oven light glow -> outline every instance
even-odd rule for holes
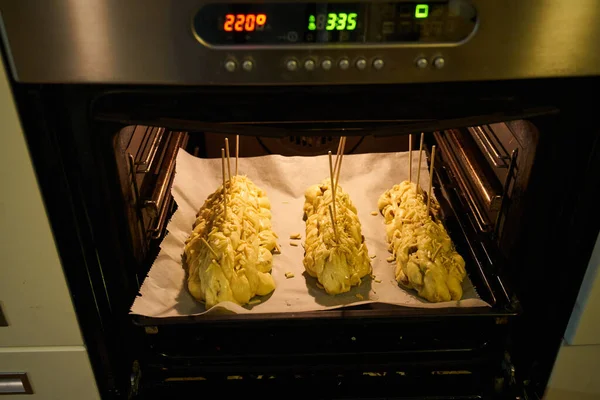
[[[415,18],[427,18],[429,13],[429,6],[426,4],[417,4],[415,10],[415,15],[414,13]]]

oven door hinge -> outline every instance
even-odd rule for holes
[[[522,381],[517,380],[517,373],[514,365],[511,360],[510,354],[506,351],[505,357],[502,363],[502,367],[504,374],[504,376],[496,380],[496,389],[500,391],[504,394],[504,398],[519,400],[533,400],[528,396],[526,388],[530,382],[526,380],[521,382]]]
[[[132,367],[132,371],[130,377],[130,386],[129,390],[128,399],[130,400],[136,397],[138,393],[139,386],[141,375],[141,370],[138,360],[134,360]]]

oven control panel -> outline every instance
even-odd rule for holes
[[[379,2],[370,1],[352,2],[238,3],[221,2],[202,6],[193,19],[193,31],[200,42],[213,47],[259,47],[263,48],[307,46],[318,48],[337,46],[354,46],[394,44],[438,44],[459,43],[467,38],[474,32],[477,22],[477,12],[473,5],[464,0],[412,2],[401,1]]]
[[[27,83],[96,83],[136,85],[324,85],[426,83],[587,76],[600,75],[600,29],[595,29],[600,16],[599,0],[579,0],[577,7],[566,1],[480,0],[176,0],[89,0],[94,5],[86,8],[65,0],[0,0],[3,28],[1,33],[7,62],[16,81]]]
[[[424,71],[436,71],[446,67],[446,58],[440,49],[462,45],[476,32],[478,21],[476,7],[466,0],[421,2],[409,1],[388,1],[261,3],[229,3],[225,2],[206,4],[198,10],[193,19],[192,27],[193,35],[201,46],[223,54],[217,67],[224,75],[225,80],[250,82],[264,80],[264,74],[280,77],[285,83],[362,82],[375,82],[389,79],[390,75],[409,68]],[[413,52],[411,57],[404,57],[398,62],[398,54]]]

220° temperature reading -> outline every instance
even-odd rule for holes
[[[223,30],[227,32],[252,32],[256,30],[259,31],[263,30],[267,21],[267,17],[266,14],[226,14],[225,17],[225,21],[223,25]]]
[[[327,13],[329,14],[324,14],[310,15],[308,23],[308,30],[312,31],[317,30],[317,31],[324,30],[331,31],[335,30],[344,31],[342,30],[350,31],[355,30],[357,25],[357,21],[358,13]]]

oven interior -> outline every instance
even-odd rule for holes
[[[311,312],[300,315],[279,314],[256,316],[212,315],[160,319],[134,316],[134,322],[145,332],[144,341],[152,350],[142,362],[146,371],[145,379],[155,383],[141,391],[172,393],[173,386],[184,392],[192,386],[209,388],[223,381],[233,381],[230,390],[271,390],[276,387],[338,384],[336,396],[350,395],[366,385],[385,385],[382,396],[395,386],[402,387],[405,394],[423,392],[423,382],[432,379],[440,384],[429,395],[453,392],[476,396],[504,388],[503,351],[510,320],[520,313],[520,305],[501,272],[510,256],[514,239],[515,221],[519,219],[539,136],[536,127],[525,119],[481,125],[461,127],[425,133],[425,150],[429,161],[431,146],[436,145],[440,155],[435,166],[434,186],[445,223],[458,249],[467,262],[469,276],[482,299],[493,306],[489,309],[453,309],[423,310],[376,304],[350,307],[341,311]],[[158,253],[168,220],[177,207],[170,193],[177,151],[181,148],[198,157],[219,158],[225,136],[235,144],[235,135],[219,132],[185,131],[142,125],[129,125],[118,131],[113,140],[115,158],[138,278],[141,283]],[[409,135],[378,137],[365,128],[341,129],[330,123],[329,129],[296,127],[295,134],[278,137],[240,136],[240,146],[243,158],[271,154],[308,157],[336,150],[342,135],[348,134],[346,154],[408,151]],[[245,326],[249,341],[232,341],[228,333],[234,322],[260,322],[260,328]],[[322,329],[318,323],[327,323],[327,341],[305,341],[313,329]],[[449,330],[447,324],[460,317],[460,328]],[[182,336],[192,341],[193,347],[180,346]],[[419,132],[415,132],[413,141],[418,147]]]
[[[509,258],[515,235],[504,234],[515,230],[514,226],[522,210],[522,196],[526,191],[537,142],[538,133],[534,125],[524,120],[512,121],[429,132],[425,133],[425,151],[429,160],[431,146],[436,145],[439,150],[440,162],[435,165],[434,187],[441,202],[444,220],[452,227],[453,239],[472,259],[471,265],[478,267],[472,273],[476,278],[485,300],[496,305],[498,293],[493,290],[488,274],[497,272],[503,260]],[[114,151],[133,250],[138,266],[138,279],[143,280],[156,256],[159,244],[166,232],[166,225],[176,206],[170,192],[175,172],[175,159],[180,148],[198,157],[219,158],[224,138],[229,138],[230,143],[235,143],[235,136],[221,133],[175,131],[160,127],[133,125],[121,129],[114,137]],[[288,156],[308,156],[326,154],[337,149],[341,131],[316,130],[296,131],[297,135],[278,137],[240,136],[241,157],[252,157],[273,154]],[[382,137],[367,134],[347,137],[346,154],[393,152],[408,151],[409,135]],[[413,150],[418,150],[419,132],[414,133]],[[361,130],[349,131],[360,134]]]

